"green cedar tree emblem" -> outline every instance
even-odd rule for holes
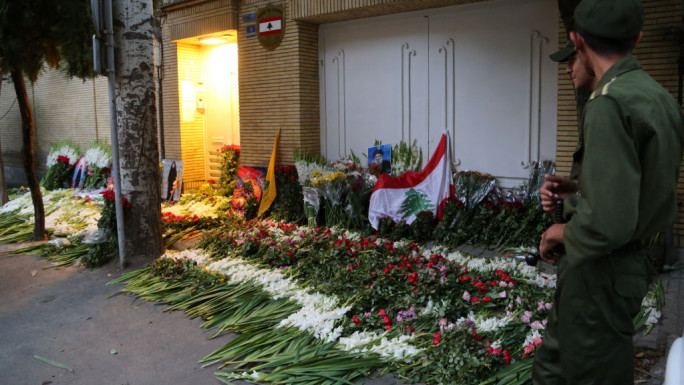
[[[402,220],[413,215],[416,215],[422,211],[434,211],[435,205],[427,198],[427,194],[422,193],[412,188],[405,193],[404,201],[401,206]]]

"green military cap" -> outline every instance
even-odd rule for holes
[[[571,56],[575,53],[574,44],[572,40],[568,40],[567,45],[563,48],[560,49],[549,56],[551,60],[555,62],[562,63],[567,62]]]
[[[640,0],[582,0],[576,8],[574,12],[574,19],[575,27],[581,31],[594,36],[607,39],[622,40],[636,38],[642,29],[644,18],[643,8]]]

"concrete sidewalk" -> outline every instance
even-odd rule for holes
[[[216,331],[199,328],[203,321],[199,319],[190,319],[182,312],[164,312],[164,306],[138,300],[131,296],[119,295],[107,298],[119,292],[123,285],[106,285],[109,281],[144,266],[133,266],[122,271],[112,262],[99,269],[91,270],[73,267],[51,268],[49,262],[33,256],[14,256],[0,255],[0,385],[188,385],[221,384],[213,374],[219,365],[202,368],[198,361],[235,338],[236,334],[226,334],[214,339],[209,339]],[[365,381],[369,385],[404,384],[390,375]],[[34,355],[61,363],[73,369],[73,373],[35,359]],[[8,247],[0,244],[0,252]],[[248,383],[236,380],[237,385]]]

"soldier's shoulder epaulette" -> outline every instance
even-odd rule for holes
[[[615,80],[617,80],[617,77],[613,77],[610,81],[600,88],[594,90],[590,96],[589,100],[591,100],[595,98],[603,95],[607,95],[610,87]]]

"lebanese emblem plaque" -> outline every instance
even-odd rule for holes
[[[258,39],[262,46],[267,50],[273,50],[279,46],[283,40],[285,27],[284,12],[282,5],[273,5],[269,3],[266,7],[257,10],[256,16],[257,18],[257,33]]]

